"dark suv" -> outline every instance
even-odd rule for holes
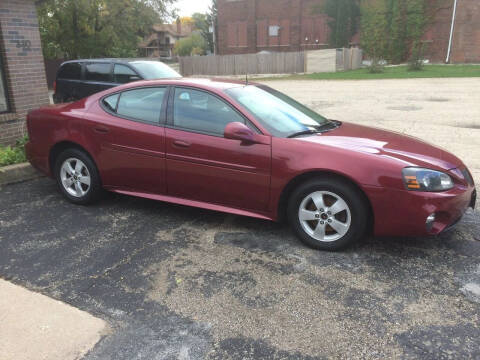
[[[157,61],[133,60],[109,59],[90,59],[88,60],[77,60],[64,62],[59,68],[54,86],[54,93],[53,97],[54,103],[68,102],[78,100],[109,88],[134,81],[145,79],[179,78],[181,75],[167,65]]]

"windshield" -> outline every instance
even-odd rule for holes
[[[168,66],[160,62],[150,61],[146,61],[142,62],[138,61],[129,63],[136,68],[143,76],[147,80],[167,78],[178,78],[182,76],[174,70]]]
[[[226,93],[246,108],[273,136],[280,137],[288,137],[298,133],[304,132],[315,131],[329,123],[328,120],[310,109],[284,94],[266,86],[258,86],[248,85],[248,86],[233,88],[226,90]]]

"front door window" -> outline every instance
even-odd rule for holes
[[[175,92],[174,109],[174,126],[179,129],[186,130],[219,136],[223,136],[225,127],[231,122],[238,122],[245,123],[245,119],[232,108],[223,101],[218,98],[203,91],[184,88],[176,88]]]

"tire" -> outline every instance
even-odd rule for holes
[[[70,202],[81,205],[85,205],[93,203],[99,200],[103,192],[100,177],[96,165],[88,155],[84,151],[73,148],[65,150],[56,157],[55,164],[55,177],[60,190],[63,194]]]
[[[61,99],[58,98],[58,96],[55,96],[55,93],[52,97],[54,105],[55,104],[57,104],[62,103]]]
[[[337,251],[353,244],[365,235],[369,218],[368,206],[363,193],[343,179],[336,177],[321,177],[303,183],[294,190],[289,200],[287,212],[288,219],[294,231],[301,241],[312,248],[331,251]]]

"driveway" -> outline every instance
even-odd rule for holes
[[[298,100],[308,105],[329,118],[383,128],[415,136],[449,150],[466,162],[475,178],[477,186],[480,182],[480,78],[438,78],[430,79],[374,80],[350,81],[320,81],[316,80],[286,81],[278,80],[262,82],[288,94]]]
[[[63,199],[52,180],[43,178],[0,188],[0,277],[75,306],[107,321],[112,330],[86,355],[85,359],[242,359],[402,358],[451,359],[480,357],[480,216],[469,212],[452,232],[433,238],[369,238],[345,252],[331,253],[312,250],[302,245],[286,226],[265,221],[112,194],[96,205],[87,207],[74,206]],[[345,82],[314,83],[294,82],[289,93],[296,97],[308,97],[329,116],[342,120],[351,120],[355,114],[359,122],[366,122],[371,117],[384,127],[407,126],[412,111],[388,110],[382,102],[358,112],[349,109],[358,102],[372,102],[364,91],[345,93],[349,88]],[[449,101],[421,100],[432,105],[424,122],[417,116],[415,127],[421,129],[436,118],[430,115],[433,108],[441,115],[447,103],[456,101],[453,96]],[[469,133],[451,125],[431,124],[437,143],[447,126],[452,134],[458,131],[467,139],[471,139]],[[408,91],[392,88],[389,100],[395,108],[401,101],[397,92],[407,96]],[[470,146],[471,154],[460,155],[472,166],[478,153],[478,146]],[[328,104],[335,101],[330,92],[342,94],[342,103]],[[478,111],[478,106],[471,101],[472,92],[467,113]],[[271,83],[278,88],[290,86],[280,81]],[[421,135],[433,140],[429,133]]]

